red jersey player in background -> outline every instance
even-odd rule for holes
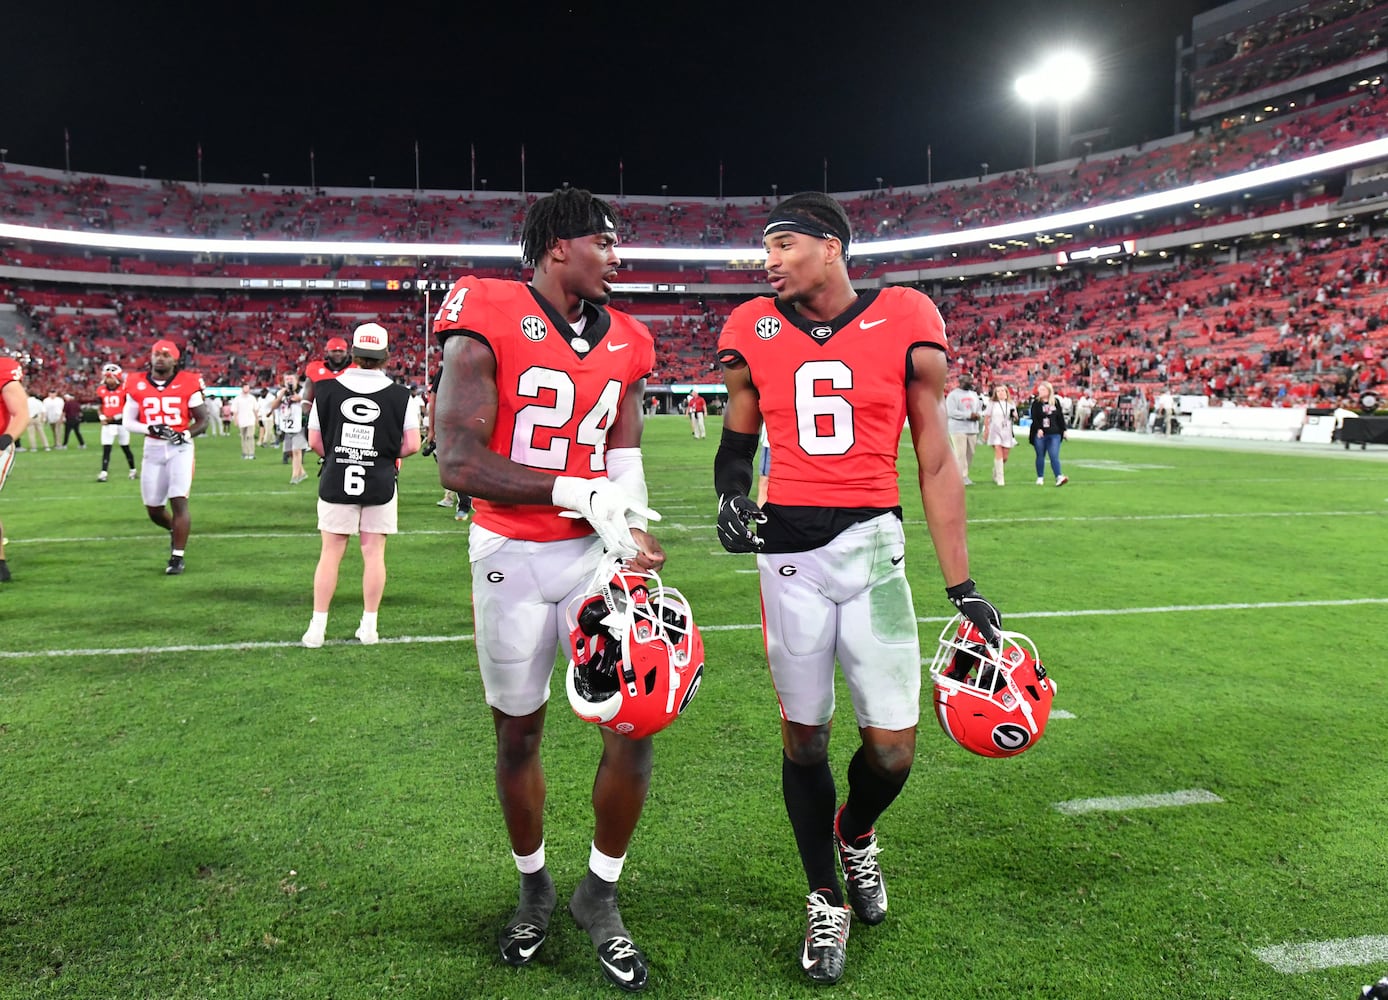
[[[102,450],[101,469],[97,477],[98,482],[107,482],[110,458],[113,444],[119,443],[129,465],[129,479],[136,479],[138,475],[134,456],[130,446],[130,432],[123,422],[124,410],[127,394],[125,388],[125,376],[119,365],[108,363],[102,367],[102,381],[99,387],[98,395]]]
[[[0,421],[0,480],[1,490],[12,467],[15,455],[15,442],[27,427],[29,420],[29,399],[23,380],[23,371],[19,363],[13,358],[0,356]],[[4,528],[0,524],[0,582],[9,582],[11,577],[4,553]]]
[[[568,188],[539,199],[528,210],[522,232],[522,258],[535,269],[530,283],[463,277],[446,295],[432,327],[443,343],[443,365],[434,420],[441,485],[475,499],[469,542],[477,655],[498,741],[495,781],[521,885],[519,905],[500,933],[502,960],[517,966],[530,962],[545,939],[557,892],[546,864],[543,819],[545,784],[540,751],[550,681],[559,649],[572,653],[563,611],[587,586],[603,559],[616,555],[643,569],[659,569],[665,553],[646,529],[646,491],[640,448],[646,378],[654,366],[654,340],[644,325],[606,307],[618,266],[615,211],[585,190]],[[651,738],[631,739],[600,727],[603,747],[592,794],[596,822],[587,873],[570,899],[569,911],[591,937],[605,977],[627,991],[645,988],[649,969],[617,912],[616,884],[649,787],[652,757]],[[567,508],[587,520],[559,516]]]
[[[191,439],[205,430],[210,416],[203,396],[203,380],[197,373],[176,370],[180,352],[172,341],[161,340],[152,345],[149,371],[131,373],[126,382],[127,399],[122,421],[132,434],[147,434],[143,450],[142,497],[151,521],[171,532],[171,550],[166,575],[181,575],[185,570],[184,554],[191,527],[188,499],[194,473],[194,447]]]
[[[320,360],[310,360],[304,370],[304,383],[302,393],[303,410],[306,418],[312,406],[315,384],[325,379],[334,379],[343,371],[352,366],[349,348],[346,340],[341,337],[332,337],[326,342],[324,358]]]
[[[718,341],[729,396],[714,471],[720,541],[729,552],[757,552],[767,658],[781,711],[783,796],[809,886],[807,930],[800,963],[811,980],[834,983],[843,975],[850,911],[838,884],[841,864],[853,913],[868,925],[882,921],[887,908],[874,823],[901,790],[913,763],[919,708],[921,664],[916,616],[904,571],[905,543],[896,462],[903,426],[909,423],[926,520],[950,599],[993,642],[1001,625],[997,611],[977,593],[969,573],[963,481],[951,451],[943,398],[948,365],[943,321],[931,300],[914,288],[892,287],[857,295],[847,273],[850,222],[838,202],[823,193],[793,195],[773,208],[763,234],[772,297],[757,298],[734,309]],[[836,658],[851,694],[861,742],[847,769],[848,799],[838,811],[834,777],[828,759]],[[762,421],[776,465],[764,510],[747,499]]]

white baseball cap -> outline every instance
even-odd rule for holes
[[[357,327],[353,333],[351,353],[356,356],[373,359],[384,359],[388,357],[388,334],[385,328],[376,323],[366,323]]]

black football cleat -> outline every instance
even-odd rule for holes
[[[612,983],[625,991],[636,992],[646,989],[649,977],[647,959],[628,937],[617,936],[604,941],[596,950],[604,976]]]
[[[546,939],[547,933],[545,929],[533,923],[523,921],[507,925],[500,934],[499,943],[501,958],[505,963],[514,967],[520,967],[530,962]]]
[[[181,556],[171,556],[167,565],[164,571],[166,575],[183,575],[185,568],[184,558]]]
[[[851,911],[849,907],[834,905],[822,889],[807,896],[807,929],[801,957],[802,969],[812,981],[823,984],[834,984],[843,976],[846,959],[846,944],[850,927]]]
[[[851,845],[840,836],[836,816],[835,825],[835,841],[846,888],[846,894],[855,916],[864,923],[870,925],[880,924],[887,916],[888,902],[880,865],[876,857],[880,852],[875,831],[871,831]]]

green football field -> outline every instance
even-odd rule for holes
[[[109,483],[96,483],[100,448],[21,455],[0,500],[14,581],[0,589],[0,997],[147,998],[610,997],[586,936],[560,910],[536,964],[516,971],[497,959],[494,934],[514,904],[516,877],[492,788],[492,731],[475,664],[465,533],[439,499],[434,463],[411,457],[401,473],[401,533],[388,543],[390,576],[374,648],[350,640],[360,611],[359,556],[348,552],[324,649],[301,649],[318,549],[312,481],[297,487],[269,448],[244,463],[233,438],[200,439],[187,574],[166,578],[167,535],[149,523],[118,452]],[[976,759],[950,742],[926,712],[914,776],[878,826],[892,911],[880,927],[853,926],[840,996],[884,998],[1319,998],[1345,1000],[1388,971],[1388,688],[1382,639],[1388,619],[1388,465],[1382,453],[1210,447],[1183,441],[1130,442],[1098,436],[1064,445],[1068,487],[1035,487],[1029,451],[1014,453],[1005,489],[990,485],[991,454],[979,453],[969,494],[973,575],[1012,628],[1032,636],[1060,690],[1044,740],[1015,760]],[[798,969],[806,890],[782,805],[776,707],[762,659],[754,562],[722,553],[714,537],[711,468],[719,426],[696,442],[678,417],[648,423],[646,465],[670,582],[689,596],[707,644],[705,683],[686,716],[659,737],[652,794],[620,884],[624,918],[651,962],[652,997],[801,997],[819,993]],[[587,865],[597,733],[570,713],[559,682],[546,738],[548,858],[564,901]],[[902,462],[910,571],[926,658],[948,613],[906,454]],[[857,739],[844,693],[832,755],[839,781]]]

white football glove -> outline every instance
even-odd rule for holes
[[[588,479],[559,475],[556,479],[552,494],[552,501],[555,506],[566,508],[560,515],[586,518],[602,541],[605,549],[618,558],[625,559],[635,557],[639,551],[632,536],[627,519],[629,511],[653,521],[661,520],[658,513],[640,504],[607,477]]]

